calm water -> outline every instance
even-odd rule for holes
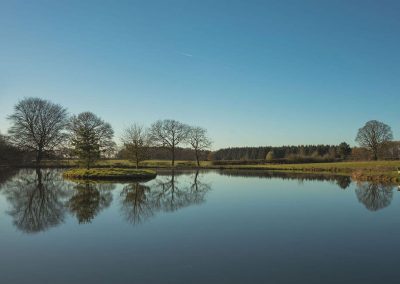
[[[190,172],[160,173],[156,179],[145,183],[77,184],[63,180],[57,170],[1,172],[0,179],[0,283],[400,283],[400,192],[393,186],[351,183],[348,178],[325,178],[320,176],[274,175],[267,173],[223,172]]]

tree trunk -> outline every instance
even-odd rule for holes
[[[174,169],[172,169],[171,176],[171,185],[172,193],[174,192],[175,188],[175,174]]]
[[[38,188],[42,188],[43,187],[42,180],[42,173],[40,168],[36,168],[36,173],[38,180]]]
[[[38,151],[37,149],[36,158],[36,167],[40,167],[41,162],[42,158],[42,149],[39,147]]]
[[[174,167],[175,161],[175,148],[173,145],[172,150],[172,167]]]
[[[379,148],[375,147],[373,149],[373,160],[376,160],[374,161],[378,160],[378,149]]]
[[[198,152],[199,151],[195,150],[196,156],[197,166],[200,167],[199,156]]]
[[[37,151],[36,156],[36,163],[35,163],[37,168],[39,168],[40,164],[40,156],[39,151]]]
[[[197,182],[199,171],[198,169],[195,174],[194,183],[196,192],[197,190],[198,192],[198,183]]]
[[[139,165],[139,154],[138,147],[139,146],[135,145],[135,157],[136,165],[136,169],[138,169]]]

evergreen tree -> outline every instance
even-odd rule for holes
[[[113,135],[113,131],[110,124],[106,123],[94,114],[89,112],[85,112],[71,118],[68,128],[70,132],[70,142],[74,149],[74,153],[83,161],[88,170],[94,162],[100,158],[102,153],[109,151],[109,149],[114,147],[114,142],[112,141]]]

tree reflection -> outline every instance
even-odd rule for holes
[[[168,211],[174,211],[180,208],[188,206],[192,204],[198,204],[204,202],[205,198],[205,193],[210,189],[209,185],[201,183],[199,180],[199,173],[198,171],[195,173],[193,183],[188,185],[180,184],[176,179],[174,170],[171,174],[172,175],[165,178],[157,180],[155,185],[151,192],[154,203],[155,208],[159,210]]]
[[[137,182],[128,185],[123,188],[121,195],[123,197],[122,204],[122,210],[125,217],[129,222],[133,224],[137,224],[141,223],[149,218],[154,215],[153,208],[150,197],[149,198],[150,187]]]
[[[297,180],[301,185],[306,181],[330,181],[334,182],[343,189],[347,188],[351,183],[351,178],[348,176],[344,176],[331,174],[309,173],[285,172],[278,172],[272,171],[258,170],[250,169],[252,170],[240,169],[224,169],[219,171],[220,174],[226,176],[237,176],[246,178],[259,177],[257,178],[269,179],[278,178],[284,180]]]
[[[64,201],[68,196],[68,190],[66,185],[56,171],[49,171],[37,169],[34,173],[23,171],[7,184],[5,190],[7,198],[11,206],[11,210],[7,213],[13,218],[14,225],[20,230],[26,233],[34,233],[46,230],[52,227],[56,226],[64,221],[65,213]]]
[[[355,191],[359,202],[363,203],[368,210],[372,211],[376,211],[383,208],[387,207],[391,203],[393,196],[393,187],[389,185],[380,184],[364,182],[365,183],[358,183]]]
[[[338,177],[336,181],[336,183],[340,188],[345,189],[351,184],[351,178],[348,176],[341,176],[343,177]]]
[[[149,185],[145,185],[138,183],[133,183],[125,186],[121,193],[122,201],[122,211],[127,220],[133,224],[137,224],[142,222],[153,216],[157,211],[171,212],[187,206],[204,202],[206,193],[210,190],[210,185],[204,182],[200,181],[200,175],[198,171],[194,174],[193,179],[189,181],[181,180],[179,175],[178,177],[173,170],[170,175],[164,176],[159,176],[154,182]]]
[[[0,165],[0,192],[2,189],[4,184],[17,174],[18,172],[16,169],[12,168],[2,168]]]
[[[75,193],[68,202],[67,206],[72,214],[76,215],[79,223],[89,223],[93,220],[96,215],[111,204],[112,200],[112,195],[111,191],[116,187],[112,184],[99,184],[87,182],[76,184],[75,189]]]
[[[209,190],[210,192],[211,188],[210,184],[202,182],[200,179],[198,169],[194,175],[193,183],[190,187],[190,190],[192,197],[191,199],[193,203],[199,204],[205,201],[205,195]]]

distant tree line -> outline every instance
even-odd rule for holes
[[[147,127],[134,123],[125,129],[119,138],[121,142],[119,148],[114,141],[114,132],[111,125],[91,112],[86,112],[70,116],[65,108],[60,105],[38,98],[26,98],[21,100],[15,105],[13,113],[7,118],[12,123],[7,136],[0,135],[0,164],[24,163],[28,160],[35,159],[36,165],[40,165],[43,159],[62,158],[68,158],[79,159],[86,168],[90,168],[96,160],[103,158],[118,158],[132,160],[138,168],[142,161],[151,159],[170,160],[173,167],[176,160],[195,160],[200,167],[200,160],[213,160],[216,165],[225,161],[241,163],[251,161],[259,163],[288,163],[327,162],[345,160],[355,160],[400,159],[400,142],[393,141],[393,134],[390,126],[375,120],[368,121],[364,126],[359,129],[355,140],[359,146],[352,148],[345,142],[335,145],[311,145],[268,147],[241,147],[225,148],[210,153],[212,142],[208,135],[207,130],[201,127],[193,126],[171,119],[159,120]]]
[[[242,163],[250,161],[261,163],[267,162],[274,163],[295,163],[318,162],[329,162],[341,160],[376,160],[380,159],[391,160],[395,160],[400,159],[400,141],[393,141],[393,134],[391,128],[386,124],[376,120],[370,120],[363,127],[359,129],[355,140],[360,146],[351,148],[349,144],[343,142],[338,145],[308,145],[292,146],[270,147],[237,147],[221,149],[212,153],[212,159],[216,161],[216,164],[223,161],[229,161],[229,163]]]
[[[345,159],[351,154],[351,147],[346,143],[344,142],[339,145],[302,145],[298,146],[262,147],[238,147],[221,149],[212,153],[213,159],[217,161],[226,160],[257,160],[271,162],[300,162],[323,161],[331,161]]]
[[[171,154],[169,149],[165,147],[157,147],[153,146],[148,148],[146,155],[146,160],[171,160]],[[196,155],[194,150],[190,148],[177,147],[175,150],[175,156],[176,160],[187,161],[196,161]],[[115,155],[115,159],[131,159],[129,151],[126,147],[122,146],[117,151]],[[199,152],[199,161],[209,160],[212,152],[209,150],[203,150]]]

